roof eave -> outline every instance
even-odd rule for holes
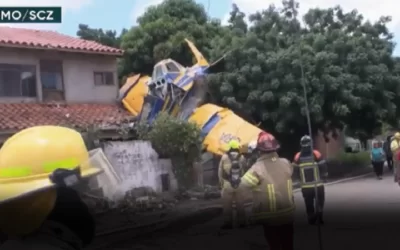
[[[54,47],[48,47],[38,46],[26,45],[14,44],[4,43],[0,43],[0,47],[7,48],[31,49],[36,50],[45,50],[56,51],[74,53],[90,54],[97,55],[106,55],[120,57],[123,55],[124,51],[122,50],[117,51],[113,52],[109,51],[98,51],[90,50],[74,49],[70,49]]]

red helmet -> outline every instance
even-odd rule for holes
[[[273,152],[277,151],[280,147],[279,143],[277,141],[274,136],[268,133],[264,132],[260,132],[260,133],[257,140],[257,149],[261,151],[262,152]]]

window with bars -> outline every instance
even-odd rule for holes
[[[37,88],[36,71],[36,65],[5,64],[0,64],[0,97],[36,97],[37,95],[36,86]]]
[[[115,84],[114,79],[114,73],[112,72],[94,72],[94,84],[97,85],[113,85]]]
[[[58,60],[40,60],[40,77],[42,86],[43,98],[44,101],[59,101],[64,100],[64,94],[63,71],[63,65],[62,61]]]

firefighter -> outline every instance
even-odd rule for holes
[[[244,172],[246,162],[245,158],[241,155],[240,150],[240,142],[236,140],[231,140],[228,144],[228,150],[222,157],[219,164],[219,168],[218,173],[219,181],[222,187],[222,193],[221,193],[223,205],[224,214],[223,215],[224,219],[224,223],[221,229],[229,229],[233,227],[233,205],[237,206],[236,207],[236,211],[238,222],[240,227],[244,227],[246,223],[244,207],[243,191],[240,187],[240,179]]]
[[[392,152],[393,157],[394,173],[394,180],[400,185],[400,162],[400,133],[398,132],[396,132],[390,144],[390,148]]]
[[[56,126],[37,126],[20,131],[5,142],[0,150],[0,233],[5,241],[0,247],[1,250],[23,249],[40,250],[80,250],[91,242],[95,233],[95,222],[87,207],[73,187],[90,177],[101,173],[101,168],[108,164],[102,150],[98,148],[88,153],[83,139],[77,131],[68,128]]]
[[[277,151],[280,146],[273,136],[265,132],[261,132],[258,137],[257,142],[257,150],[259,153],[259,157],[255,163],[245,174],[242,178],[242,185],[253,190],[252,194],[253,202],[253,211],[251,217],[252,223],[261,224],[264,229],[264,235],[271,250],[293,250],[293,232],[294,210],[295,210],[292,183],[292,176],[293,168],[289,161],[278,156]]]
[[[299,175],[302,194],[304,199],[308,218],[308,222],[312,225],[316,223],[318,218],[321,224],[324,224],[323,217],[323,210],[325,199],[325,192],[323,179],[326,179],[328,175],[326,163],[319,151],[311,149],[311,140],[310,136],[306,135],[301,138],[300,142],[301,150],[295,155],[293,165],[296,167],[296,171]],[[314,203],[318,210],[317,212],[315,210]],[[319,204],[315,204],[316,199]],[[317,188],[314,188],[316,184]]]

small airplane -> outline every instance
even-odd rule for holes
[[[179,63],[172,59],[165,59],[157,63],[154,67],[153,72],[151,77],[138,75],[131,76],[120,90],[119,95],[119,100],[133,114],[140,116],[139,120],[146,120],[150,123],[159,112],[166,112],[184,119],[187,119],[190,114],[203,100],[207,92],[206,79],[206,74],[210,72],[225,56],[225,55],[210,65],[202,54],[191,41],[185,39],[197,62],[192,67],[184,67]],[[128,96],[134,92],[136,96]],[[131,91],[134,87],[135,91]]]
[[[185,67],[179,63],[171,59],[166,59],[159,62],[155,65],[151,76],[137,74],[127,78],[126,82],[119,91],[119,100],[128,111],[140,121],[151,123],[160,112],[166,112],[181,119],[196,123],[202,129],[203,145],[204,150],[219,155],[223,154],[226,150],[227,143],[232,139],[237,139],[244,145],[255,139],[262,130],[256,126],[249,123],[230,110],[213,104],[203,104],[207,91],[206,73],[212,73],[220,71],[221,62],[229,52],[225,53],[221,58],[210,64],[199,51],[191,41],[185,39],[197,62],[191,67]]]

